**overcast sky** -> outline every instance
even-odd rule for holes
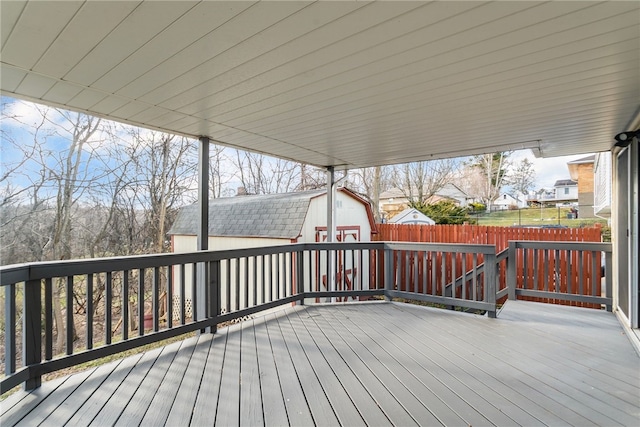
[[[548,158],[537,158],[532,154],[530,150],[523,150],[514,153],[511,157],[515,164],[522,159],[527,157],[534,165],[536,172],[536,182],[535,189],[543,188],[552,189],[555,182],[561,179],[571,179],[567,165],[568,162],[591,155],[585,154]]]

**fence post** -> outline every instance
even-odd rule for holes
[[[484,259],[485,267],[485,272],[484,277],[485,281],[484,286],[487,293],[487,302],[492,306],[492,310],[488,310],[488,318],[496,318],[497,309],[496,300],[496,290],[497,270],[496,253],[492,254],[486,254]]]
[[[516,300],[516,287],[517,283],[516,276],[517,251],[516,249],[517,241],[509,241],[508,255],[507,262],[507,278],[508,298],[510,300]]]
[[[24,294],[23,343],[23,360],[24,366],[38,365],[41,361],[41,280],[31,280],[26,282],[25,281]],[[29,378],[24,385],[24,390],[32,390],[41,386],[41,374],[37,371],[29,371]]]
[[[393,258],[394,254],[393,250],[385,248],[384,253],[385,276],[384,279],[384,290],[385,288],[384,296],[386,301],[391,301],[391,297],[390,292],[393,288],[395,273],[393,269]]]
[[[220,261],[212,261],[208,263],[209,265],[209,279],[208,294],[209,300],[207,309],[208,309],[207,317],[216,319],[208,331],[213,334],[217,331],[217,319],[221,311],[221,301],[220,278]]]

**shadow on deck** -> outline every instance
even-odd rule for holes
[[[2,403],[1,426],[22,425],[192,425],[402,425],[635,425],[640,417],[640,360],[613,314],[601,311],[509,300],[497,319],[398,303],[381,303],[294,307],[220,330],[215,336],[206,334],[47,383],[32,392],[17,392]]]

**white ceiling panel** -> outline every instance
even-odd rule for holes
[[[615,134],[624,130],[640,113],[640,2],[322,2],[60,1],[0,2],[2,94],[110,118],[134,125],[195,137],[208,136],[219,143],[316,165],[346,168],[482,153],[507,149],[536,148],[545,156],[577,154],[610,149]]]
[[[14,8],[9,5],[10,17],[3,17],[2,24],[12,29],[6,39],[2,39],[2,62],[26,69],[31,70],[39,59],[56,40],[60,34],[82,5],[82,1],[49,2],[44,1],[42,2],[28,2],[20,15],[16,15]],[[2,2],[2,16],[6,4],[12,2]],[[4,22],[12,17],[16,22]],[[3,31],[2,36],[6,36]]]

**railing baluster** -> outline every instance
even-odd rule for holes
[[[462,270],[462,281],[461,283],[462,287],[461,292],[461,298],[464,300],[468,299],[467,298],[467,293],[466,291],[467,287],[467,283],[466,272],[467,274],[466,264],[467,254],[463,253],[461,258]]]
[[[160,267],[155,266],[153,270],[152,295],[153,293],[152,302],[153,330],[156,333],[159,329],[159,317],[160,281]]]
[[[186,264],[181,264],[180,267],[180,323],[185,326],[186,323]]]
[[[472,259],[473,266],[472,271],[473,272],[472,279],[472,283],[473,295],[472,299],[473,301],[477,301],[478,289],[477,283],[477,279],[478,273],[477,274],[478,266],[478,257],[477,253],[474,253]]]
[[[53,295],[52,278],[47,278],[45,281],[45,293],[44,297],[45,305],[44,309],[45,315],[45,360],[51,360],[53,357]],[[9,351],[8,347],[5,352]]]
[[[144,287],[145,275],[145,269],[141,268],[142,269],[138,269],[138,332],[139,336],[143,336],[145,331],[144,324],[144,314],[145,310],[144,303],[145,303],[144,299],[145,285]]]
[[[264,303],[267,301],[266,296],[266,270],[267,272],[266,265],[266,255],[262,255],[261,264],[261,286],[262,290],[261,297],[261,302]]]
[[[198,284],[197,282],[198,278],[198,263],[193,262],[195,263],[191,263],[191,297],[192,301],[191,306],[191,314],[192,322],[195,322],[199,320],[198,311],[197,309],[198,305],[198,288],[197,290]]]
[[[538,266],[539,254],[539,250],[534,249],[533,252],[533,259],[534,257],[533,264],[533,289],[539,289],[539,277]]]
[[[167,268],[167,279],[166,300],[166,304],[167,328],[170,329],[173,327],[173,300],[174,296],[173,293],[174,279],[173,281],[174,273],[174,269],[175,265],[168,265]]]
[[[74,336],[74,328],[75,328],[73,316],[73,290],[74,276],[67,276],[65,285],[66,307],[66,354],[69,355],[73,354]]]
[[[235,294],[234,303],[234,310],[236,311],[240,309],[240,294],[241,290],[240,283],[240,258],[234,258],[235,266],[235,282],[232,287]]]
[[[4,287],[5,297],[5,371],[6,375],[14,373],[16,370],[16,318],[16,285],[12,283]]]
[[[253,266],[252,283],[253,297],[252,302],[254,306],[258,304],[257,294],[258,284],[257,278],[258,276],[257,272],[258,268],[258,258],[257,256],[253,256],[251,257]]]
[[[86,349],[93,349],[93,285],[93,274],[88,274],[86,284],[86,324]]]
[[[579,252],[578,250],[578,294],[580,295],[584,295],[584,278],[585,280],[583,269],[584,268],[583,261],[584,252],[580,250]]]
[[[280,263],[281,255],[279,252],[277,255],[276,253],[275,268],[276,266],[275,277],[276,293],[275,298],[280,300],[281,296],[280,289],[281,285],[280,272]]]
[[[544,265],[543,269],[544,283],[544,289],[547,293],[549,290],[549,250],[545,249],[544,252]]]
[[[572,294],[572,288],[573,290],[572,283],[574,276],[575,278],[574,274],[574,271],[573,271],[571,259],[573,255],[571,250],[567,250],[566,253],[567,260],[566,264],[567,272],[567,292],[568,294]]]
[[[592,286],[592,290],[591,295],[594,296],[601,296],[597,294],[598,288],[597,284],[600,283],[600,272],[597,266],[600,254],[599,252],[591,251],[592,264],[591,269],[592,273],[591,277],[593,278],[591,282]]]
[[[105,319],[105,344],[107,345],[111,344],[112,340],[112,302],[113,298],[112,293],[112,272],[107,270],[105,280],[105,299],[104,303]]]
[[[249,269],[248,271],[249,265],[249,259],[248,257],[244,257],[242,258],[244,266],[243,272],[244,294],[244,299],[243,297],[244,303],[243,308],[248,308],[249,306]]]
[[[129,282],[130,270],[123,270],[122,291],[122,328],[122,340],[124,341],[128,340],[128,333],[130,329],[129,320]]]
[[[451,278],[451,283],[452,297],[456,298],[457,292],[456,280],[457,278],[457,254],[452,252]]]
[[[226,260],[225,295],[225,301],[226,305],[225,308],[227,313],[230,313],[232,311],[231,304],[231,270],[232,266],[231,259]]]

